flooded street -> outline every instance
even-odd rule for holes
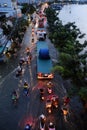
[[[53,110],[51,114],[47,113],[46,106],[46,99],[49,95],[47,91],[47,84],[49,80],[39,80],[37,81],[36,58],[37,54],[36,53],[36,44],[33,44],[31,42],[32,37],[31,34],[32,29],[32,25],[30,25],[26,32],[23,40],[23,44],[21,48],[18,53],[18,57],[15,59],[10,59],[7,64],[1,65],[0,66],[0,130],[24,130],[24,126],[28,123],[33,122],[34,129],[32,130],[39,130],[39,117],[41,114],[45,114],[47,118],[47,123],[53,121],[54,121],[56,126],[56,130],[85,130],[83,127],[84,123],[79,121],[83,121],[81,120],[78,117],[76,122],[76,117],[74,117],[72,112],[70,110],[69,116],[66,121],[64,118],[61,108],[63,104],[63,98],[66,94],[67,93],[65,87],[64,89],[63,80],[60,75],[56,74],[55,73],[55,77],[52,81],[53,85],[53,96],[54,94],[58,95],[59,100],[58,104],[58,108],[54,109]],[[16,73],[17,64],[18,66],[20,56],[24,56],[25,54],[25,48],[29,46],[32,51],[32,60],[30,64],[28,65],[25,64],[23,67],[24,71],[23,75],[17,79],[15,75]],[[60,13],[60,17],[65,23],[65,20],[61,18],[67,17],[65,19],[69,20],[71,22],[69,17],[68,14],[71,14],[73,13],[73,8],[75,12],[77,11],[74,9],[78,9],[80,7],[77,5],[66,5],[68,6],[64,6]],[[55,64],[57,62],[58,58],[58,54],[55,48],[48,38],[46,38],[46,42],[48,43],[49,51],[53,64]],[[12,103],[11,96],[13,89],[15,89],[17,90],[19,95],[19,99],[17,107],[14,107]],[[27,80],[29,84],[29,94],[30,95],[26,96],[23,94],[24,80]],[[45,91],[45,100],[41,101],[40,96],[40,91],[39,91],[41,87],[43,87]],[[71,13],[70,12],[71,8],[72,9]],[[78,19],[77,17],[74,18]],[[48,127],[47,129],[44,130],[48,130]],[[36,36],[36,35],[37,34],[33,35]],[[66,12],[66,16],[65,14]],[[36,39],[35,42],[36,43]]]
[[[25,34],[23,39],[22,46],[18,51],[17,54],[17,58],[13,57],[9,59],[8,60],[6,63],[1,63],[0,66],[0,82],[1,82],[11,73],[15,71],[18,65],[20,56],[23,56],[25,49],[29,44],[31,39],[29,36],[31,33],[31,24],[30,27],[30,31],[28,28]]]
[[[87,9],[87,5],[79,5],[75,4],[77,5],[73,4],[75,5],[64,5],[64,6],[60,12],[59,15],[60,20],[62,20],[63,24],[66,24],[68,22],[75,22],[75,23],[77,26],[81,31],[81,32],[86,34],[84,38],[79,41],[81,42],[82,44],[84,40],[87,40],[87,19],[86,15]],[[23,46],[25,46],[20,49],[22,50],[19,50],[18,55],[19,56],[15,59],[10,59],[7,63],[2,65],[1,63],[0,68],[0,83],[6,76],[7,78],[7,75],[16,69],[19,61],[19,57],[21,53],[25,47],[26,46],[28,46],[29,42],[29,35],[31,32],[27,32],[29,33],[27,36],[25,33],[25,41],[23,41]],[[53,54],[51,51],[51,54],[54,58],[55,56],[55,54],[53,50]]]

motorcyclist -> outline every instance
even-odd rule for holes
[[[23,90],[26,95],[27,95],[29,90],[29,86],[27,82],[28,81],[24,81],[24,86],[23,87],[24,89]]]
[[[28,54],[25,59],[27,64],[29,64],[30,63]]]
[[[49,127],[49,130],[50,130],[50,129],[55,130],[55,126],[53,122],[50,122],[48,127]]]
[[[30,62],[32,59],[32,54],[30,52],[29,57]]]
[[[17,103],[18,99],[18,95],[15,89],[12,93],[12,98],[13,104],[15,100]]]
[[[52,87],[53,85],[53,84],[50,80],[47,84],[48,87]]]
[[[19,63],[21,67],[25,62],[25,58],[23,57],[21,57]]]
[[[22,68],[19,64],[17,68],[16,77],[17,77],[21,75],[22,75]]]
[[[27,81],[24,81],[24,88],[28,88],[28,84]]]
[[[39,118],[40,120],[40,130],[44,129],[43,130],[45,129],[45,124],[46,118],[44,114],[41,114]]]
[[[44,89],[42,88],[40,88],[40,97],[43,101],[44,99]]]
[[[47,85],[47,90],[49,94],[51,94],[53,90],[52,87],[53,87],[53,83],[52,82],[48,82]]]
[[[32,43],[34,43],[34,38],[32,38]]]
[[[31,126],[32,127],[30,124],[26,124],[25,128],[23,129],[26,130],[31,130]]]
[[[30,52],[30,48],[28,47],[27,46],[26,51],[27,56],[29,56]]]

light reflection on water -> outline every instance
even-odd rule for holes
[[[72,5],[65,5],[60,12],[59,15],[60,20],[62,20],[62,23],[65,24],[68,22],[75,22],[76,26],[80,29],[81,32],[86,34],[83,40],[79,41],[82,43],[84,40],[87,40],[87,5],[82,5],[74,4]]]

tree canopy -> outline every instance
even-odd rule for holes
[[[59,64],[57,64],[58,68],[57,66],[55,70],[54,68],[54,72],[57,68],[57,70],[61,71],[62,76],[66,78],[71,78],[72,80],[77,82],[80,83],[79,80],[80,80],[82,84],[83,82],[86,83],[87,69],[87,62],[86,58],[87,56],[87,52],[83,50],[85,49],[86,45],[87,47],[87,41],[84,41],[83,45],[78,39],[82,39],[85,35],[86,34],[82,34],[75,24],[75,22],[70,23],[70,22],[64,25],[63,25],[61,20],[58,18],[58,14],[56,14],[54,10],[50,7],[45,10],[47,18],[48,26],[49,35],[48,35],[50,39],[54,45],[60,52]],[[82,53],[83,51],[85,52],[83,53]]]

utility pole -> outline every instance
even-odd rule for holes
[[[29,6],[30,4],[30,0],[28,2]]]

